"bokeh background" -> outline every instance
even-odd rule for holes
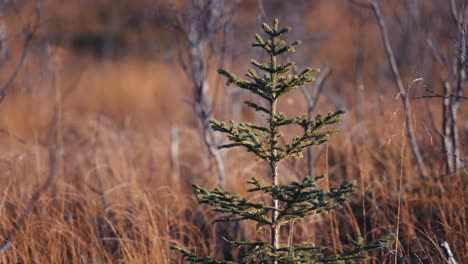
[[[447,174],[442,136],[443,98],[430,96],[443,94],[443,80],[453,81],[453,62],[460,56],[460,40],[448,0],[389,0],[379,1],[398,68],[413,110],[412,118],[416,137],[429,174],[428,180],[422,178],[406,138],[405,114],[383,44],[381,32],[372,10],[344,0],[242,1],[219,1],[111,0],[24,1],[2,1],[0,8],[0,85],[9,89],[0,106],[0,238],[4,239],[17,224],[34,193],[47,178],[52,166],[49,162],[51,147],[59,151],[61,157],[56,178],[34,205],[31,213],[17,230],[11,247],[0,258],[4,263],[183,263],[182,258],[168,247],[174,243],[200,253],[235,259],[240,252],[223,250],[223,240],[216,235],[220,226],[212,223],[214,216],[207,207],[197,205],[189,185],[194,182],[207,187],[215,186],[218,173],[216,163],[206,147],[199,103],[205,104],[209,116],[224,119],[259,121],[261,117],[242,105],[243,100],[259,101],[256,97],[226,85],[215,69],[222,67],[241,75],[248,70],[251,57],[261,61],[264,55],[249,45],[262,22],[270,23],[275,17],[293,28],[288,40],[300,39],[303,43],[288,60],[296,61],[299,69],[310,67],[332,70],[319,94],[314,112],[323,113],[342,108],[347,110],[344,122],[337,127],[341,130],[326,146],[314,147],[315,174],[330,174],[322,187],[336,186],[346,181],[357,180],[361,189],[339,210],[329,215],[312,217],[297,224],[294,232],[284,232],[284,239],[305,240],[328,246],[331,252],[343,252],[358,236],[369,242],[388,232],[398,233],[398,239],[389,248],[372,253],[368,263],[445,263],[447,256],[440,242],[446,240],[459,264],[468,259],[468,179],[466,154],[468,150],[468,100],[461,98],[458,112],[459,156],[461,167],[456,172]],[[246,180],[254,175],[267,176],[267,167],[240,149],[219,152],[224,163],[227,190],[246,194]],[[291,94],[280,106],[280,110],[292,115],[307,112],[307,102],[301,89],[313,89],[306,86]],[[281,171],[285,182],[299,179],[308,173],[307,161],[303,159],[289,162]],[[269,237],[248,224],[231,226],[233,236],[243,234],[242,238]],[[453,0],[460,13],[467,15],[466,2]],[[197,57],[202,63],[201,75],[193,66]],[[212,141],[225,139],[210,133]],[[198,88],[197,76],[204,78]],[[8,83],[16,69],[19,73]]]

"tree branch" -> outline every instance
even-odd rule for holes
[[[33,39],[35,32],[38,30],[39,26],[39,13],[37,13],[37,21],[35,25],[31,29],[27,27],[26,27],[22,30],[25,32],[26,36],[23,46],[21,56],[17,65],[14,71],[7,81],[2,87],[0,90],[0,103],[2,102],[7,95],[8,92],[11,88],[14,81],[19,73],[25,62],[29,51],[29,47]]]
[[[53,183],[57,177],[60,160],[61,153],[57,148],[57,144],[55,136],[57,127],[57,107],[55,107],[50,127],[48,139],[49,143],[49,175],[45,182],[38,188],[31,198],[23,212],[23,213],[16,222],[11,230],[0,246],[0,255],[2,254],[12,246],[12,242],[15,236],[19,230],[24,224],[27,218],[31,215],[32,211],[42,195]]]
[[[423,179],[428,179],[428,174],[426,170],[424,162],[420,152],[419,147],[415,135],[414,128],[412,122],[412,115],[410,102],[405,88],[402,81],[399,70],[397,66],[395,58],[388,34],[387,28],[381,12],[379,4],[376,0],[372,0],[372,4],[366,5],[358,4],[361,6],[372,9],[376,18],[382,37],[382,39],[389,64],[398,90],[398,94],[400,97],[404,108],[405,114],[405,119],[407,127],[407,135],[415,158],[421,173]],[[357,1],[349,0],[354,3]]]

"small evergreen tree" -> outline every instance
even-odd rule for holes
[[[212,129],[228,134],[231,143],[220,146],[220,148],[227,148],[242,146],[269,164],[271,171],[271,183],[266,183],[254,177],[247,182],[253,186],[248,192],[262,192],[264,196],[271,197],[271,203],[256,202],[217,188],[210,192],[195,184],[193,186],[199,202],[214,207],[213,211],[220,212],[221,216],[215,221],[224,222],[232,222],[251,220],[271,230],[271,237],[269,241],[228,241],[231,246],[247,248],[246,254],[242,256],[241,263],[343,263],[365,258],[364,252],[388,245],[390,239],[383,239],[367,245],[356,243],[354,249],[339,255],[324,255],[325,247],[319,247],[307,242],[290,245],[280,244],[280,229],[284,224],[315,214],[326,213],[339,207],[349,194],[356,191],[355,181],[343,185],[328,192],[320,189],[317,185],[324,176],[316,177],[312,175],[304,177],[301,181],[286,185],[279,185],[278,166],[290,157],[301,157],[304,150],[313,145],[319,145],[329,141],[330,135],[337,131],[322,129],[328,126],[338,123],[345,110],[339,110],[324,116],[318,115],[310,122],[307,115],[291,118],[277,110],[278,100],[284,95],[313,80],[319,70],[308,68],[297,74],[291,74],[295,67],[295,62],[290,62],[283,65],[278,62],[278,56],[295,50],[300,41],[296,41],[289,45],[278,37],[290,31],[290,27],[278,29],[278,20],[274,20],[272,28],[265,23],[261,26],[269,38],[265,41],[259,34],[255,34],[256,42],[251,46],[261,48],[268,53],[270,61],[264,64],[252,59],[249,63],[265,73],[260,77],[255,69],[250,69],[246,75],[251,80],[243,80],[233,73],[221,69],[217,72],[227,77],[227,85],[234,84],[259,96],[269,104],[267,108],[252,102],[244,102],[250,107],[267,115],[267,126],[241,122],[228,124],[211,119]],[[172,247],[181,252],[186,260],[196,263],[215,264],[236,263],[231,261],[215,260],[210,257],[200,257],[180,247]],[[290,144],[280,144],[281,134],[278,129],[293,125],[300,126],[303,130],[302,135],[295,136]]]

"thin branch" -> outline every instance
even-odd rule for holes
[[[102,203],[103,208],[107,208],[107,202],[104,194],[104,190],[103,185],[102,176],[99,171],[97,164],[97,152],[99,147],[100,133],[101,119],[101,115],[98,113],[96,116],[96,123],[95,140],[94,142],[92,152],[93,150],[92,159],[93,157],[92,163],[93,169],[95,173],[97,181],[97,188],[93,187],[90,183],[86,185],[94,192],[99,195]]]
[[[308,115],[309,121],[313,121],[313,112],[317,102],[320,94],[326,81],[333,71],[330,67],[326,66],[324,70],[321,72],[314,85],[311,92],[303,85],[302,90],[304,95],[307,101],[308,109]],[[309,176],[314,177],[315,172],[314,171],[314,165],[313,152],[311,146],[307,150],[307,160],[308,172]]]
[[[311,95],[313,99],[313,106],[314,108],[317,103],[318,99],[321,92],[325,83],[330,76],[333,72],[333,69],[327,66],[325,68],[320,74],[316,81],[314,86],[312,90],[312,94]]]
[[[37,29],[37,24],[32,31],[27,31],[26,34],[26,38],[23,44],[23,47],[21,56],[19,61],[14,71],[10,77],[0,90],[0,103],[2,102],[7,95],[8,92],[11,88],[14,81],[19,73],[25,62],[29,51],[29,47],[32,40],[33,40],[34,34]]]
[[[7,236],[0,245],[0,254],[2,254],[12,246],[12,242],[15,236],[24,224],[26,220],[31,214],[33,209],[41,196],[53,183],[57,175],[60,162],[60,154],[57,148],[56,139],[57,119],[57,105],[55,105],[52,119],[49,131],[49,175],[45,182],[40,186],[32,196],[22,214],[14,224]],[[36,22],[33,27],[27,26],[23,27],[23,31],[25,32],[26,36],[23,46],[21,57],[14,71],[10,77],[0,90],[0,103],[4,100],[12,86],[13,83],[24,64],[28,55],[29,47],[33,39],[35,32],[39,29],[40,14],[39,9],[36,9]]]
[[[452,18],[454,23],[457,24],[459,23],[457,7],[456,6],[455,0],[449,0],[451,15]]]
[[[431,125],[432,129],[443,139],[443,134],[441,130],[437,128],[435,121],[434,115],[430,107],[429,106],[428,102],[426,99],[425,104],[426,110],[429,116],[429,118]]]
[[[434,44],[431,39],[427,38],[427,40],[426,41],[434,57],[438,63],[446,67],[448,67],[449,63],[446,55],[441,52],[440,49],[436,49],[436,48],[434,45]]]
[[[427,95],[416,97],[414,98],[416,99],[433,98],[447,99],[450,98],[459,99],[468,100],[468,98],[467,96],[459,95],[450,94],[449,96],[445,96],[441,94],[439,94],[431,90],[427,89],[425,90],[430,93],[431,93],[431,95]]]
[[[372,8],[372,4],[366,1],[350,0],[349,0],[351,3],[364,8]]]
[[[178,25],[177,29],[182,32],[187,41],[186,52],[179,54],[180,63],[184,71],[191,81],[193,102],[192,105],[199,119],[200,131],[201,136],[210,156],[215,160],[218,173],[218,183],[223,189],[225,185],[225,173],[224,166],[221,154],[217,147],[218,140],[209,128],[209,121],[213,116],[213,101],[210,97],[210,87],[208,81],[208,73],[213,55],[213,51],[210,47],[216,39],[216,36],[226,29],[226,23],[229,23],[229,17],[224,2],[215,0],[209,0],[205,1],[186,1],[184,9],[181,13],[174,10],[177,15]],[[186,55],[186,60],[183,59]]]
[[[421,173],[422,179],[428,179],[428,174],[422,157],[419,148],[415,135],[414,126],[413,128],[412,119],[411,105],[407,93],[407,92],[402,81],[398,67],[395,58],[388,34],[387,28],[381,12],[379,4],[376,0],[372,0],[372,5],[361,5],[362,2],[358,2],[358,5],[368,8],[372,9],[376,18],[382,37],[382,39],[389,64],[398,90],[398,94],[400,97],[404,108],[405,114],[405,119],[407,127],[407,135],[415,158]],[[357,1],[349,0],[353,3]]]
[[[7,135],[7,136],[12,138],[14,139],[22,144],[28,144],[28,142],[24,139],[12,133],[6,129],[2,128],[0,128],[0,133],[3,134]]]
[[[55,136],[57,127],[57,107],[55,107],[53,115],[49,132],[49,175],[45,182],[38,188],[31,198],[23,212],[23,213],[16,222],[11,230],[0,246],[0,255],[2,254],[12,246],[13,239],[20,229],[24,224],[27,218],[31,215],[32,211],[40,198],[45,191],[51,186],[56,179],[60,162],[60,151],[57,150],[57,144]]]

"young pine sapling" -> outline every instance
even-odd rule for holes
[[[227,77],[227,85],[233,84],[252,93],[257,95],[267,102],[268,108],[253,102],[245,102],[247,106],[267,115],[267,126],[243,122],[227,124],[216,120],[211,120],[212,128],[226,134],[231,142],[219,148],[243,147],[268,163],[271,170],[271,182],[267,183],[253,176],[248,182],[252,187],[248,192],[259,192],[270,198],[271,202],[258,202],[232,194],[219,188],[209,191],[195,184],[193,186],[199,202],[213,206],[213,210],[222,214],[216,221],[223,222],[233,222],[250,220],[270,230],[271,237],[266,241],[227,241],[231,246],[244,248],[246,253],[239,257],[240,263],[343,263],[364,258],[367,251],[388,245],[389,239],[382,239],[370,244],[362,245],[355,243],[354,249],[340,254],[326,255],[326,248],[307,242],[289,245],[281,243],[280,230],[285,224],[302,219],[310,215],[325,213],[339,207],[349,194],[356,191],[355,181],[343,185],[328,192],[319,188],[318,184],[325,176],[314,177],[310,175],[305,177],[299,182],[294,182],[289,185],[280,185],[278,170],[279,164],[292,157],[301,158],[303,151],[312,146],[328,142],[330,136],[337,131],[323,129],[339,122],[345,110],[339,110],[324,116],[318,115],[310,122],[307,115],[291,118],[278,111],[278,101],[285,95],[295,90],[302,85],[313,82],[318,69],[307,68],[298,74],[291,74],[295,67],[294,61],[282,64],[278,61],[278,57],[294,51],[301,41],[288,44],[279,37],[291,30],[290,26],[279,30],[278,20],[274,20],[272,28],[264,22],[262,26],[269,39],[265,41],[259,34],[255,34],[256,41],[251,46],[260,48],[268,53],[270,61],[262,63],[255,60],[249,62],[264,74],[260,76],[255,69],[250,69],[246,75],[250,80],[242,79],[233,73],[221,69],[217,72]],[[181,252],[187,261],[196,263],[215,264],[237,263],[224,260],[216,260],[208,256],[200,257],[178,246],[172,247]],[[282,144],[279,139],[283,136],[279,129],[297,125],[302,128],[303,133],[294,137],[290,143]]]

